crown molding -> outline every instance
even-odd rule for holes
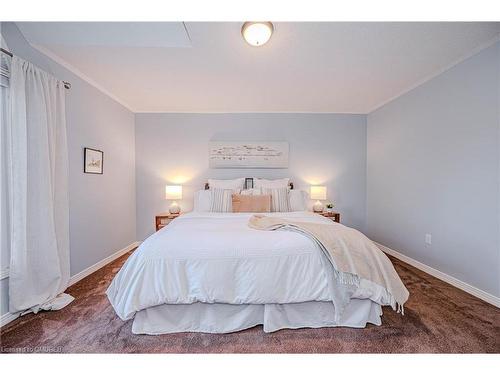
[[[138,114],[302,114],[335,115],[357,115],[366,116],[366,113],[354,112],[343,112],[321,111],[247,111],[236,111],[238,110],[230,111],[218,111],[214,110],[200,111],[182,111],[171,110],[167,111],[137,111],[133,113]]]
[[[470,58],[485,49],[493,45],[500,40],[500,32],[499,34],[470,51],[451,63],[445,66],[437,71],[426,76],[422,79],[413,84],[407,88],[374,106],[370,110],[366,112],[367,115],[379,109],[400,97],[401,96],[413,90],[436,77],[440,75],[448,70]]]
[[[43,46],[32,44],[28,42],[30,45],[32,47],[52,60],[77,76],[81,79],[100,91],[104,94],[112,99],[133,113],[136,113],[132,107],[121,99],[116,96],[77,68],[53,52]]]
[[[50,50],[40,45],[30,44],[33,48],[37,50],[65,68],[118,103],[130,111],[135,114],[152,113],[212,113],[216,114],[233,113],[316,113],[356,114],[363,115],[368,115],[427,82],[482,51],[500,41],[500,33],[462,56],[456,60],[440,69],[430,74],[408,87],[377,104],[367,111],[354,113],[350,112],[338,112],[324,111],[320,112],[314,111],[226,111],[179,111],[171,110],[159,111],[137,110],[119,98],[74,66]]]

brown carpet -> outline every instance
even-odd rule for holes
[[[179,333],[153,336],[131,334],[132,321],[122,322],[116,315],[105,294],[108,284],[129,255],[125,255],[72,286],[68,292],[77,299],[62,311],[46,312],[24,316],[4,327],[0,335],[2,352],[76,352],[99,353],[103,352],[126,353],[158,352],[181,353],[410,353],[500,353],[500,313],[499,309],[398,260],[391,258],[398,272],[410,292],[410,298],[405,307],[405,316],[398,315],[389,308],[383,308],[382,327],[368,325],[366,329],[343,328],[332,328],[284,330],[268,334],[264,333],[261,326],[230,334]]]

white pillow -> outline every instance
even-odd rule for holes
[[[243,195],[253,196],[254,195],[262,195],[260,187],[259,189],[246,189],[241,191],[240,194]]]
[[[232,196],[233,190],[231,189],[214,188],[210,190],[211,194],[211,198],[210,211],[213,212],[232,212]]]
[[[254,179],[254,188],[277,188],[288,187],[289,185],[289,178],[278,179],[274,180],[270,180],[257,178],[258,179]]]
[[[193,211],[200,212],[210,212],[211,204],[211,195],[210,190],[200,190],[195,192],[194,197],[194,204]]]
[[[280,187],[278,188],[263,188],[261,192],[265,195],[271,195],[271,212],[291,212],[290,204],[289,191],[288,187]]]
[[[208,179],[209,188],[212,189],[216,188],[223,189],[230,189],[237,193],[238,193],[244,188],[245,178],[240,178],[236,179],[228,180]]]
[[[290,210],[293,211],[307,211],[307,202],[308,194],[306,191],[300,190],[290,190],[289,194],[290,204]]]

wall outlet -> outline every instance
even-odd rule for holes
[[[432,243],[432,238],[431,234],[425,234],[425,243],[429,245],[433,244]]]

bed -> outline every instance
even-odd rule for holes
[[[229,333],[262,324],[265,332],[272,332],[283,328],[324,327],[343,326],[361,328],[368,324],[381,325],[381,305],[385,304],[382,291],[370,283],[361,283],[358,287],[336,283],[332,274],[332,267],[314,242],[303,234],[287,231],[259,231],[248,227],[249,213],[229,213],[191,212],[180,216],[167,226],[146,239],[130,257],[111,283],[107,295],[117,314],[123,320],[133,319],[132,332],[136,334],[158,334],[183,332]],[[303,212],[270,213],[265,215],[290,218],[296,220],[342,226],[314,213]],[[340,318],[335,318],[335,301],[349,295],[349,301]]]
[[[106,293],[118,316],[124,320],[133,319],[132,332],[136,334],[159,334],[183,332],[228,333],[261,325],[266,333],[286,328],[345,327],[363,328],[368,324],[381,325],[382,305],[389,305],[402,312],[402,304],[408,297],[408,293],[387,257],[367,238],[361,233],[306,210],[307,194],[293,189],[293,185],[288,179],[272,180],[257,179],[241,178],[233,180],[209,180],[204,189],[195,193],[194,210],[175,219],[167,226],[147,238],[129,258],[113,280]],[[286,204],[286,212],[266,212],[260,219],[252,213],[235,213],[234,203],[231,212],[210,212],[228,208],[228,201],[238,196],[233,193],[271,194],[273,211],[281,211],[276,204]],[[300,230],[301,225],[335,240],[333,252],[345,252],[349,272],[340,272],[342,258],[333,259],[321,241]],[[295,223],[292,230],[257,230],[256,220],[262,220]],[[399,307],[396,302],[394,295],[399,295]],[[365,271],[360,278],[364,265]]]

